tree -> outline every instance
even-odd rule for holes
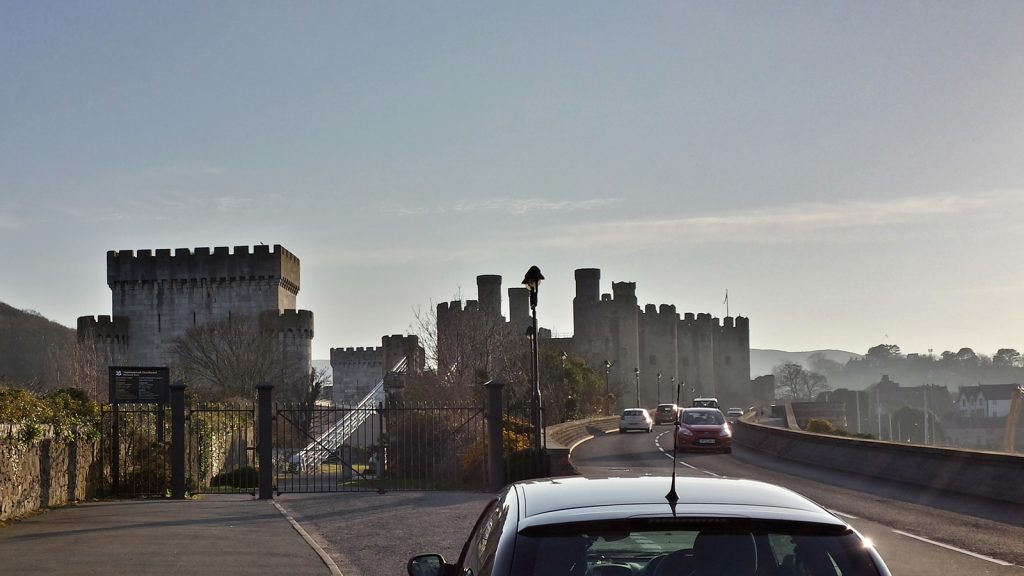
[[[866,358],[881,363],[883,363],[901,357],[901,352],[899,346],[892,344],[880,344],[868,349],[866,354]]]
[[[810,370],[824,375],[828,378],[836,376],[842,371],[842,364],[829,358],[825,353],[819,351],[808,356],[807,361]]]
[[[176,359],[175,368],[181,380],[189,384],[197,395],[205,400],[226,401],[251,401],[255,396],[255,385],[265,382],[275,383],[275,396],[287,401],[299,401],[307,391],[302,376],[296,377],[299,368],[287,358],[273,328],[264,326],[255,318],[247,316],[234,316],[220,321],[216,321],[190,328],[185,334],[175,339],[171,346],[171,350]]]
[[[315,410],[316,402],[320,395],[326,382],[329,380],[329,370],[325,368],[321,368],[311,367],[308,381],[306,387],[298,404],[299,411],[297,427],[300,433],[302,438],[312,438],[311,430],[315,414]]]
[[[992,359],[992,364],[996,366],[1013,367],[1020,367],[1024,366],[1024,358],[1022,358],[1021,353],[1013,349],[1002,348],[996,352]]]
[[[775,367],[773,374],[775,378],[776,391],[778,396],[785,399],[797,401],[812,401],[815,396],[822,392],[829,390],[826,377],[818,373],[806,370],[799,364],[790,362]]]
[[[955,360],[963,364],[975,366],[979,364],[979,357],[971,348],[963,347],[955,354]]]

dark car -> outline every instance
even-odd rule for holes
[[[680,425],[676,432],[676,449],[680,451],[697,450],[706,450],[732,453],[732,436],[730,427],[721,411],[714,408],[685,408],[680,417]]]
[[[821,575],[865,576],[889,575],[888,569],[870,543],[839,518],[804,497],[781,487],[756,481],[720,478],[676,477],[672,494],[678,494],[678,502],[668,501],[672,477],[587,479],[578,477],[531,480],[510,485],[485,507],[455,564],[449,564],[437,553],[413,557],[407,565],[410,576],[451,576],[478,575],[505,576],[641,576],[708,575],[738,576]]]
[[[679,407],[673,403],[667,404],[660,404],[655,408],[654,420],[655,424],[674,423],[678,417],[679,411]]]

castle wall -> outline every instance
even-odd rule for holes
[[[677,335],[679,318],[674,306],[662,304],[660,309],[649,303],[640,317],[639,328],[640,356],[642,364],[641,368],[641,405],[649,407],[665,402],[674,402],[676,397],[672,382],[678,378],[678,348]],[[659,386],[659,372],[661,375]]]
[[[749,361],[749,324],[746,318],[726,318],[724,325],[707,313],[688,313],[681,319],[673,305],[646,305],[642,312],[638,306],[635,282],[612,282],[612,294],[600,294],[600,269],[586,268],[575,270],[576,292],[573,302],[573,337],[544,341],[545,329],[541,328],[541,345],[581,356],[596,373],[604,375],[606,361],[613,363],[608,373],[609,388],[618,396],[618,409],[636,404],[637,383],[635,369],[640,369],[640,404],[645,407],[676,400],[675,383],[685,386],[679,400],[687,405],[694,396],[719,396],[723,404],[746,406],[750,400]],[[500,276],[478,276],[479,303],[467,300],[464,310],[461,302],[441,303],[437,310],[439,351],[459,348],[452,339],[460,327],[495,315],[493,299],[496,288],[500,293]],[[509,288],[509,328],[518,334],[531,323],[527,289]],[[439,367],[447,366],[439,356]]]
[[[748,319],[741,317],[725,317],[715,337],[714,347],[715,385],[721,405],[725,407],[736,406],[745,408],[749,403],[753,395],[750,382],[749,339],[749,326]]]
[[[385,353],[383,347],[350,347],[346,348],[330,348],[330,354],[333,382],[333,403],[340,405],[354,405],[366,395],[383,377],[385,373]]]

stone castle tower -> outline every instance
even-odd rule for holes
[[[108,365],[171,366],[174,360],[170,351],[173,341],[192,327],[236,317],[250,317],[270,326],[279,339],[288,364],[296,366],[296,377],[303,377],[310,371],[313,330],[313,314],[309,310],[296,310],[296,299],[300,286],[300,260],[281,246],[236,246],[233,253],[226,247],[185,249],[131,250],[107,252],[107,282],[112,292],[112,315],[95,317],[85,316],[78,318],[79,339],[94,338],[107,355]]]
[[[421,374],[425,365],[425,352],[417,336],[390,335],[382,337],[382,347],[351,347],[330,349],[330,362],[332,369],[333,384],[331,400],[338,405],[354,405],[364,398],[402,359],[406,359],[406,374]]]
[[[573,302],[574,335],[569,338],[551,338],[550,330],[540,329],[541,347],[549,346],[583,358],[594,371],[603,376],[606,360],[612,364],[608,374],[609,387],[618,394],[620,407],[633,405],[636,397],[636,378],[638,369],[641,406],[650,407],[662,402],[675,402],[674,382],[686,386],[680,400],[685,402],[695,396],[717,396],[723,406],[746,406],[751,402],[749,322],[745,317],[726,317],[721,321],[706,313],[687,313],[681,318],[672,304],[638,306],[635,282],[613,282],[611,294],[600,294],[600,269],[579,269],[575,272],[576,292]],[[445,349],[441,344],[458,322],[504,319],[501,315],[501,275],[482,275],[477,277],[478,301],[440,303],[437,308],[439,349]],[[507,323],[513,334],[522,334],[530,322],[528,292],[525,287],[509,288],[509,317]]]

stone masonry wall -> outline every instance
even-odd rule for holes
[[[50,427],[42,427],[42,437],[32,441],[24,440],[24,427],[8,424],[0,424],[0,523],[44,508],[58,506],[96,496],[99,491],[98,475],[92,473],[98,463],[98,448],[93,442],[68,442],[54,436]]]

